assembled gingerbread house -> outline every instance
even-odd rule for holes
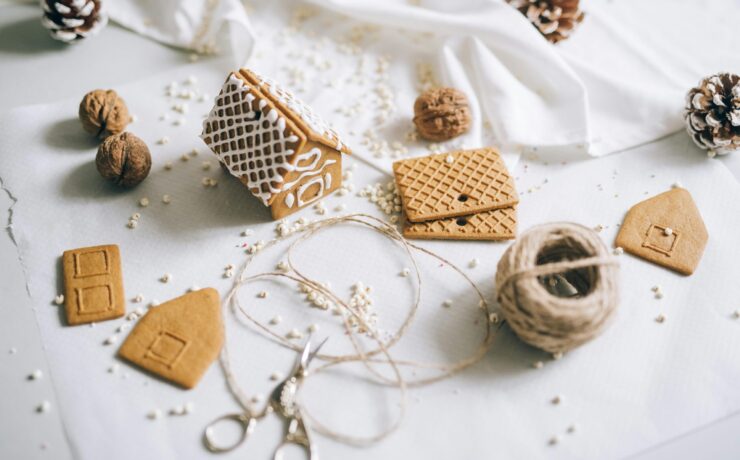
[[[329,194],[341,186],[342,172],[341,165],[342,153],[351,153],[333,129],[309,107],[271,80],[259,76],[246,68],[230,74],[223,86],[209,115],[204,122],[201,137],[229,172],[237,178],[272,211],[273,218],[280,219]]]

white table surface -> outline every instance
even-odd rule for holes
[[[92,87],[109,87],[156,73],[187,61],[187,54],[152,42],[114,26],[83,47],[65,47],[47,39],[38,21],[38,8],[26,5],[0,6],[0,110],[81,95]],[[0,260],[3,264],[0,286],[3,294],[0,303],[0,390],[4,396],[0,401],[0,458],[75,458],[65,439],[64,429],[56,411],[41,417],[35,410],[36,405],[46,399],[56,408],[52,377],[48,373],[34,313],[25,289],[24,278],[14,245],[7,232],[0,236]],[[644,451],[635,457],[641,459],[712,458],[740,458],[740,413],[708,425],[671,441]],[[5,222],[8,216],[6,211],[14,202],[3,190],[0,196],[1,219]],[[44,378],[30,383],[26,378],[35,368],[46,372]],[[740,170],[740,161],[734,159],[724,160],[737,177]],[[17,155],[23,153],[4,150],[0,140],[0,155]],[[90,56],[95,56],[95,63],[89,63]],[[12,346],[17,350],[14,354],[9,353]]]

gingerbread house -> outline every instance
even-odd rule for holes
[[[342,175],[341,162],[343,153],[352,153],[335,131],[312,109],[273,81],[262,77],[247,69],[242,69],[230,74],[216,99],[215,104],[204,123],[201,137],[228,171],[242,182],[258,198],[271,209],[273,218],[280,219],[328,195],[341,186]]]

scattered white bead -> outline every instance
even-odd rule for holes
[[[50,411],[51,409],[51,404],[50,402],[45,400],[40,403],[36,408],[37,412],[41,413],[45,413]]]
[[[556,435],[550,438],[548,442],[549,445],[554,445],[558,444],[559,440],[559,437]]]
[[[170,204],[171,203],[171,199],[170,195],[166,194],[165,193],[162,197],[162,203],[166,204]]]
[[[599,224],[595,226],[594,229],[596,232],[600,232],[604,230],[604,228],[605,228],[603,224]]]
[[[190,156],[194,157],[198,155],[199,152],[198,151],[196,148],[193,148],[190,152]]]
[[[265,398],[263,394],[259,393],[255,394],[250,398],[250,400],[253,404],[257,404],[261,403],[264,399]]]
[[[568,426],[567,431],[569,433],[574,433],[577,431],[577,427],[576,424],[572,424]]]
[[[675,189],[676,188],[682,188],[682,184],[678,181],[676,181],[670,186]]]
[[[666,316],[665,315],[661,313],[655,319],[656,322],[658,323],[662,323],[666,320]]]
[[[120,333],[125,331],[130,328],[130,325],[127,323],[122,323],[121,326],[120,324],[116,330],[117,333]]]
[[[184,407],[185,410],[185,414],[192,414],[195,410],[195,406],[194,402],[187,402]]]
[[[445,162],[448,164],[452,164],[454,161],[454,157],[450,154],[448,154],[445,159]]]
[[[666,227],[663,232],[665,236],[669,236],[673,235],[673,229],[669,227]]]
[[[133,300],[134,302],[139,303],[143,302],[144,298],[145,297],[141,294],[137,294],[135,298]]]
[[[108,368],[108,373],[115,374],[117,373],[120,367],[120,365],[116,363],[113,364],[113,365]]]
[[[191,75],[187,77],[186,84],[192,85],[196,84],[198,80],[196,79],[198,78],[193,75]]]
[[[282,317],[279,315],[277,315],[270,319],[269,323],[272,325],[277,325],[281,323],[282,321]]]
[[[564,355],[565,354],[561,351],[560,351],[553,353],[553,359],[556,360],[561,360]]]
[[[402,277],[408,277],[410,273],[410,269],[408,268],[403,268],[401,272],[398,274]]]
[[[468,264],[469,268],[476,268],[479,264],[479,259],[475,258],[471,260],[470,261]]]
[[[319,325],[314,323],[314,324],[309,325],[307,329],[309,333],[314,333],[318,331],[319,329]]]
[[[105,345],[112,345],[118,342],[118,337],[114,335],[111,336],[107,337],[104,342]]]
[[[165,136],[164,136],[157,140],[157,144],[162,145],[168,144],[170,140],[169,141],[169,137]]]
[[[137,227],[138,223],[136,220],[129,220],[128,224],[127,222],[127,227],[131,229],[135,229]]]
[[[169,410],[169,414],[175,416],[181,416],[186,414],[186,410],[184,406],[182,405],[178,405]]]
[[[54,303],[57,305],[62,305],[64,302],[64,295],[62,294],[55,296]]]
[[[28,379],[31,380],[38,380],[42,378],[43,376],[43,372],[39,369],[35,369],[30,375],[29,373]]]
[[[241,236],[246,237],[251,236],[253,233],[254,232],[250,229],[244,229],[246,230],[242,231]]]
[[[155,307],[160,305],[160,302],[158,300],[154,299],[149,303],[149,307]]]
[[[555,405],[559,405],[562,401],[562,397],[559,395],[557,395],[551,399],[551,403]]]
[[[448,308],[452,307],[453,303],[452,300],[448,299],[444,301],[443,300],[442,306]]]
[[[206,161],[201,164],[201,165],[202,170],[210,170],[212,165],[211,164],[211,163]]]
[[[735,310],[732,314],[732,317],[735,319],[740,319],[740,308],[739,310]]]
[[[536,369],[541,369],[544,365],[543,361],[536,361],[531,365]]]
[[[188,290],[188,292],[193,292],[197,291],[201,289],[200,286],[196,285],[192,285]]]
[[[151,420],[156,420],[162,418],[163,414],[161,410],[159,409],[153,409],[146,414],[147,418]]]
[[[273,372],[270,376],[270,380],[275,381],[281,380],[283,379],[283,375],[279,372]]]
[[[500,320],[500,319],[497,313],[490,313],[489,316],[489,322],[492,324],[498,324]]]
[[[167,170],[171,170],[173,167],[173,163],[171,162],[166,162],[164,166],[164,169]]]
[[[167,283],[171,281],[172,279],[172,275],[169,273],[165,273],[160,279],[161,282],[163,283]]]
[[[303,333],[302,333],[298,330],[294,328],[289,331],[285,336],[289,339],[302,339],[303,337]]]
[[[257,294],[258,299],[259,298],[261,298],[263,299],[268,297],[268,292],[266,291],[262,291]]]
[[[276,266],[277,270],[284,272],[286,272],[290,270],[289,266],[286,262],[282,261],[280,261]]]
[[[621,247],[617,247],[613,250],[613,254],[618,256],[623,254],[624,253],[624,249]]]

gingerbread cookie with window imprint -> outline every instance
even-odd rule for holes
[[[491,147],[469,150],[463,150],[398,161],[393,164],[394,175],[407,219],[411,222],[420,222],[469,215],[490,210],[513,207],[519,202],[514,182],[498,152]]]
[[[102,245],[65,251],[62,258],[65,292],[65,311],[68,325],[83,324],[118,318],[125,314],[125,301],[122,277],[119,247],[115,245]]]
[[[275,82],[245,68],[230,74],[223,86],[208,117],[204,122],[201,137],[229,172],[236,177],[271,210],[273,218],[280,219],[322,198],[340,187],[342,179],[341,167],[342,155],[351,153],[338,134],[313,110]]]
[[[685,275],[691,275],[699,264],[708,240],[708,233],[700,213],[689,192],[682,188],[675,188],[634,205],[628,212],[616,238],[615,245],[632,254]]]
[[[139,320],[119,350],[119,355],[129,361],[161,377],[185,388],[189,389],[195,386],[218,355],[224,342],[224,333],[219,294],[214,288],[205,288],[179,297],[152,308]]]

